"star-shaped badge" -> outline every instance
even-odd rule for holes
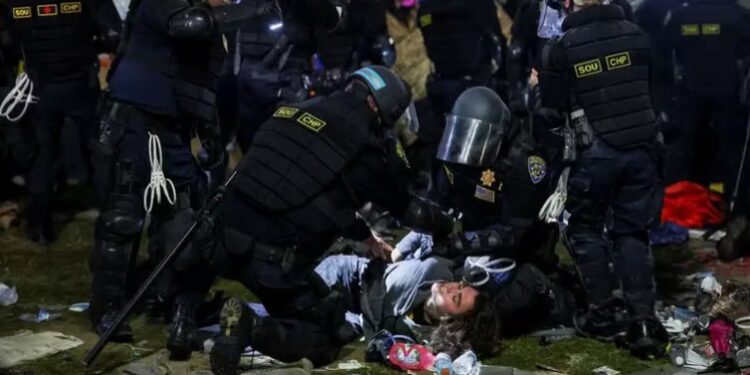
[[[482,182],[483,186],[490,187],[494,184],[496,180],[495,177],[495,172],[489,169],[486,170],[482,172],[482,176],[480,180]]]

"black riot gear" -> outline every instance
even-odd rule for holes
[[[467,90],[459,97],[447,119],[446,126],[438,152],[437,158],[443,161],[464,165],[481,166],[489,166],[494,164],[499,154],[506,130],[510,123],[510,111],[497,94],[488,88],[482,87],[476,87]]]
[[[656,116],[652,107],[649,88],[649,65],[651,53],[648,36],[635,24],[625,21],[622,8],[615,5],[607,5],[600,9],[603,19],[609,21],[606,28],[583,17],[567,18],[563,25],[564,34],[555,45],[561,47],[561,53],[546,51],[547,60],[542,62],[543,66],[551,64],[562,65],[561,75],[552,79],[541,79],[542,100],[545,105],[562,109],[570,114],[581,108],[595,134],[614,147],[625,148],[641,145],[652,141],[656,135]],[[555,82],[558,87],[549,87],[550,82]],[[549,70],[543,69],[542,75]]]

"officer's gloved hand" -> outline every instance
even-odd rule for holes
[[[215,170],[223,165],[226,157],[226,152],[224,147],[220,140],[216,139],[211,140],[202,140],[201,143],[202,147],[197,156],[197,160],[200,167],[205,170],[210,171]]]

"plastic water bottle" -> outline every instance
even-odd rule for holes
[[[435,374],[440,375],[451,375],[452,373],[453,365],[451,357],[445,353],[440,353],[435,357],[435,361],[433,366],[433,370]]]

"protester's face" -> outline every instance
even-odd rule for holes
[[[454,282],[443,282],[432,284],[431,293],[430,301],[434,304],[435,308],[440,315],[457,316],[468,313],[474,309],[476,298],[479,292],[472,287],[463,285],[462,283]]]

